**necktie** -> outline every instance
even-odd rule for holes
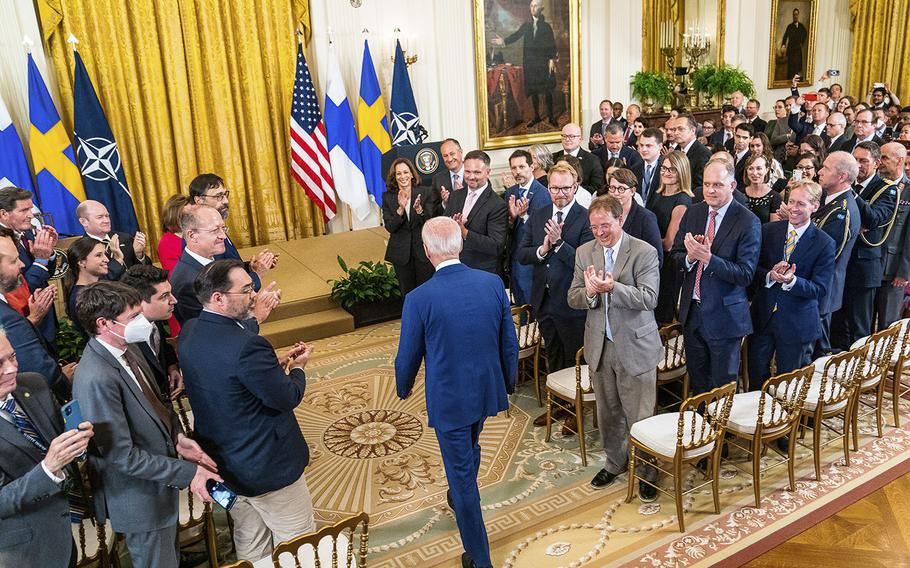
[[[609,311],[610,295],[606,293],[604,294],[605,316],[605,334],[607,338],[612,341],[612,332],[609,319]],[[611,248],[606,249],[605,272],[612,274],[614,267],[613,250]]]
[[[642,199],[646,201],[650,186],[653,167],[652,165],[646,165],[645,172],[644,181],[642,189]]]
[[[462,215],[465,221],[466,222],[472,210],[476,200],[477,195],[478,191],[469,191],[467,196],[465,205],[463,209]]]
[[[709,211],[709,220],[705,237],[705,240],[709,242],[713,241],[715,234],[715,223],[717,211]],[[695,286],[695,294],[698,300],[701,301],[701,291],[700,287],[704,266],[703,262],[699,261],[696,273]]]
[[[161,337],[160,332],[157,326],[153,326],[151,336],[151,346],[156,356],[160,355],[161,341]]]
[[[0,408],[12,417],[15,428],[31,443],[40,451],[42,456],[46,455],[49,445],[42,435],[38,431],[29,417],[16,403],[11,396]],[[65,487],[70,507],[71,522],[78,523],[84,518],[87,508],[78,486],[71,485]]]
[[[135,356],[127,350],[123,357],[136,379],[142,391],[155,413],[163,423],[169,434],[173,437],[171,421],[171,413],[160,400],[150,384],[147,377],[142,371]]]
[[[460,176],[459,174],[453,174],[453,188],[456,189],[461,189],[462,187]]]
[[[796,245],[796,241],[797,233],[795,230],[791,230],[788,235],[785,244],[784,255],[784,259],[789,262],[790,257]]]
[[[563,216],[563,212],[561,211],[557,211],[556,214],[556,219],[558,224],[561,224],[562,222]]]

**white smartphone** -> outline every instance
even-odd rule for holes
[[[799,181],[802,179],[802,175],[803,173],[801,169],[794,169],[792,173],[791,179],[794,181]]]

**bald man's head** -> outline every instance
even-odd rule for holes
[[[879,169],[883,176],[888,180],[895,181],[900,180],[904,173],[904,167],[908,153],[906,148],[901,144],[895,142],[891,142],[881,146],[881,165]]]
[[[581,138],[581,129],[579,125],[574,123],[568,123],[562,128],[561,135],[561,141],[563,148],[566,152],[572,152],[580,146]]]
[[[93,200],[87,200],[80,203],[76,209],[76,215],[85,232],[90,235],[101,237],[107,236],[111,230],[111,219],[107,208],[100,202]]]

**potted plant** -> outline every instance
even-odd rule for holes
[[[354,316],[355,328],[391,320],[401,317],[402,301],[398,279],[391,265],[386,262],[361,261],[357,267],[349,268],[340,255],[336,259],[345,274],[342,278],[328,281],[332,285],[331,298]]]
[[[691,78],[693,90],[702,98],[702,107],[708,107],[712,106],[708,99],[716,97],[716,93],[712,93],[712,80],[717,68],[712,64],[708,64],[693,71]]]
[[[631,82],[632,92],[632,96],[643,103],[645,113],[649,113],[653,112],[655,103],[665,104],[671,102],[673,98],[673,83],[665,74],[658,72],[639,71],[632,78]]]
[[[78,362],[81,356],[87,342],[87,338],[77,331],[68,318],[60,318],[58,324],[58,330],[55,341],[58,351],[58,358],[63,364],[68,363]]]
[[[755,91],[755,87],[753,82],[743,70],[726,64],[717,68],[711,77],[709,92],[714,96],[723,96],[725,104],[729,104],[729,95],[736,91],[741,91],[746,98],[754,97]]]

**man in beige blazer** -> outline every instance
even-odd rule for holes
[[[596,488],[606,487],[627,468],[629,432],[632,424],[653,414],[656,394],[656,366],[661,355],[662,347],[653,311],[657,304],[659,281],[659,264],[657,252],[649,243],[630,236],[622,230],[623,215],[621,203],[612,196],[606,195],[594,200],[589,208],[588,216],[595,239],[579,247],[576,252],[573,281],[568,292],[569,307],[587,310],[584,348],[597,405],[597,419],[606,456],[605,465],[590,483]],[[657,489],[640,481],[639,494],[642,501],[654,501]],[[638,471],[651,482],[656,481],[658,472],[652,467],[644,466]]]

